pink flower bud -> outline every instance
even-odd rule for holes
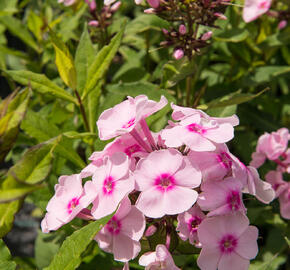
[[[160,3],[160,0],[147,0],[147,1],[152,8],[158,8]]]
[[[187,30],[185,25],[183,24],[182,23],[179,27],[179,32],[181,35],[185,35]]]
[[[96,4],[95,0],[85,0],[85,1],[88,5],[90,9],[90,11],[94,11],[96,8]]]
[[[119,9],[121,5],[121,1],[117,1],[114,5],[112,5],[111,9],[110,7],[111,12],[115,12]]]
[[[149,9],[144,10],[144,13],[149,14],[155,14],[155,10],[153,8],[149,8]]]
[[[173,57],[177,60],[181,59],[184,55],[184,51],[181,49],[176,49],[173,54]]]
[[[220,13],[218,13],[218,12],[213,14],[219,19],[223,20],[227,20],[227,18],[224,14]]]
[[[144,235],[147,237],[149,237],[153,235],[157,230],[156,226],[152,225],[150,225],[147,230],[146,230]]]
[[[168,35],[168,33],[169,33],[167,29],[163,28],[162,31],[164,35]]]
[[[87,24],[90,26],[98,27],[99,26],[99,22],[96,20],[92,20]]]
[[[278,29],[280,29],[280,30],[286,27],[287,23],[287,21],[285,20],[281,20],[283,21],[280,21],[278,25]]]
[[[201,40],[205,41],[209,40],[212,36],[212,31],[210,31],[206,32],[206,33],[202,35]]]

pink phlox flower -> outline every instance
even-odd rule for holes
[[[197,164],[202,173],[202,178],[203,182],[208,181],[220,180],[228,176],[232,176],[238,178],[244,185],[246,182],[247,174],[245,168],[237,158],[230,152],[225,144],[218,144],[215,151],[207,152],[200,152],[190,151],[188,155],[189,159],[196,164]]]
[[[235,116],[226,118],[214,118],[209,116],[201,111],[189,108],[183,108],[172,104],[173,111],[172,118],[175,120],[180,121],[176,125],[171,128],[162,130],[161,138],[165,140],[165,144],[169,147],[178,147],[184,145],[188,146],[191,150],[200,152],[203,151],[214,151],[216,148],[215,143],[224,143],[230,140],[234,137],[234,132],[233,125],[235,125],[239,122]]]
[[[89,158],[92,162],[81,171],[81,176],[84,177],[92,176],[96,169],[102,165],[103,161],[106,156],[112,156],[114,153],[121,152],[125,153],[128,156],[131,170],[134,170],[135,166],[136,160],[135,158],[139,158],[147,156],[148,154],[135,140],[133,137],[128,134],[124,134],[106,145],[103,151],[99,151],[93,152]],[[142,139],[146,140],[145,138]]]
[[[116,153],[109,157],[105,157],[103,165],[97,168],[92,177],[94,184],[97,190],[97,197],[95,201],[94,199],[93,206],[91,212],[95,219],[99,219],[110,214],[115,210],[122,199],[134,189],[134,180],[131,176],[129,172],[129,161],[127,156],[123,153]]]
[[[160,0],[147,0],[148,4],[153,8],[158,8],[160,4]]]
[[[205,215],[200,209],[197,205],[195,205],[187,211],[178,215],[177,219],[178,221],[177,227],[176,229],[178,232],[179,237],[184,241],[188,240],[189,238],[189,243],[196,246],[197,247],[201,247],[197,235],[197,230],[202,221],[205,217]]]
[[[247,217],[241,213],[237,213],[232,215],[218,216],[204,219],[198,228],[198,237],[202,245],[202,249],[197,261],[197,263],[201,270],[233,270],[231,269],[240,270],[247,270],[249,266],[249,260],[255,258],[258,252],[257,240],[258,234],[258,229],[253,226],[249,226],[249,221]]]
[[[242,194],[241,190],[243,186],[240,181],[232,177],[228,177],[221,181],[212,181],[204,182],[201,187],[202,191],[199,195],[198,201],[197,202],[200,207],[203,211],[210,211],[207,216],[223,215],[229,213],[233,213],[239,211],[245,213],[246,209],[243,203],[242,198]]]
[[[260,16],[268,11],[271,5],[272,0],[245,0],[245,2],[243,12],[243,18],[246,23],[250,22],[256,19]]]
[[[270,133],[265,133],[261,136],[259,138],[257,144],[256,150],[257,151],[252,154],[252,160],[249,165],[257,168],[261,166],[265,161],[266,157],[270,160],[275,160],[279,158],[280,156],[284,154],[287,148],[289,137],[289,130],[286,128],[282,128],[273,133],[269,134]]]
[[[279,197],[280,209],[280,213],[282,217],[286,219],[290,219],[290,183],[288,182],[286,187],[282,193],[281,193]]]
[[[144,119],[154,113],[163,108],[167,103],[166,97],[162,96],[159,102],[149,100],[147,96],[144,95],[140,95],[134,98],[130,97],[126,100],[116,105],[112,108],[106,110],[101,114],[97,123],[98,128],[99,132],[99,136],[101,140],[106,140],[131,132],[136,126],[140,120]]]
[[[79,174],[75,174],[68,176],[61,176],[59,179],[59,184],[55,184],[55,194],[48,203],[47,208],[46,207],[47,212],[44,218],[41,223],[42,231],[46,233],[52,230],[56,230],[63,225],[69,222],[74,218],[96,198],[96,190],[94,186],[91,181],[87,181],[84,186],[84,189],[82,186],[82,180]]]
[[[116,213],[108,223],[101,230],[96,236],[95,239],[98,243],[100,248],[107,252],[114,253],[114,260],[125,262],[135,258],[141,250],[141,246],[139,242],[144,232],[146,224],[144,215],[134,206],[131,206],[130,200],[126,196],[122,201]]]
[[[266,181],[271,184],[273,189],[274,189],[276,196],[276,198],[280,196],[287,188],[287,182],[283,180],[283,176],[282,172],[278,171],[269,171],[265,176]]]
[[[288,148],[285,153],[282,154],[280,158],[281,159],[274,161],[278,164],[277,169],[277,170],[283,172],[290,173],[290,148]]]
[[[199,186],[201,182],[201,172],[194,166],[196,165],[190,163],[189,159],[176,150],[174,149],[165,149],[150,153],[146,158],[140,160],[137,165],[134,175],[136,182],[136,189],[141,191],[136,203],[136,207],[144,213],[147,217],[158,218],[167,214],[169,215],[173,215],[181,213],[189,209],[196,201],[198,194],[195,190],[191,189]]]
[[[156,246],[156,251],[154,252],[148,252],[142,255],[139,260],[139,264],[142,266],[145,266],[145,270],[155,270],[159,269],[168,270],[181,270],[175,264],[171,255],[165,246],[161,244],[160,244]]]
[[[248,166],[247,169],[247,176],[248,174],[247,181],[247,185],[243,188],[243,192],[248,193],[254,195],[257,199],[266,204],[270,203],[275,197],[275,192],[271,185],[271,184],[260,179],[259,175],[257,171],[254,167]]]

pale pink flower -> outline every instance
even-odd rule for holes
[[[185,35],[187,31],[186,26],[183,24],[182,23],[179,27],[179,32],[181,35]]]
[[[75,174],[68,176],[61,176],[59,179],[59,184],[55,184],[55,194],[48,203],[47,208],[46,207],[47,212],[44,218],[41,223],[42,231],[46,233],[52,230],[56,230],[63,225],[69,222],[74,218],[96,198],[96,190],[94,186],[91,181],[87,181],[84,186],[84,189],[82,186],[82,180],[79,174]]]
[[[288,148],[285,153],[284,153],[279,157],[280,158],[274,161],[278,164],[277,169],[279,171],[283,172],[290,173],[290,148]]]
[[[129,163],[128,158],[125,154],[121,153],[116,153],[110,157],[105,157],[103,165],[97,168],[92,177],[94,184],[97,190],[97,197],[93,204],[91,212],[95,219],[99,219],[110,214],[115,210],[122,199],[134,189],[134,180],[129,174]]]
[[[216,146],[216,150],[209,152],[199,152],[191,151],[188,155],[189,159],[196,164],[197,164],[202,173],[202,178],[203,182],[211,180],[211,181],[216,180],[221,180],[227,176],[232,176],[237,178],[241,183],[246,184],[246,180],[247,176],[246,168],[234,155],[230,153],[226,144],[220,144]]]
[[[271,5],[272,0],[245,0],[245,2],[243,12],[243,18],[246,23],[250,22],[256,19],[260,16],[268,11]]]
[[[288,22],[285,20],[281,20],[283,21],[280,21],[278,25],[278,29],[281,30],[287,26]]]
[[[152,8],[158,8],[160,4],[160,0],[147,0],[147,1]]]
[[[201,36],[201,40],[205,41],[209,40],[212,36],[213,32],[211,31],[209,31],[205,33]]]
[[[252,161],[250,162],[250,166],[252,166],[256,168],[260,167],[264,162],[267,157],[270,160],[275,160],[279,158],[286,151],[288,143],[289,137],[290,139],[289,130],[286,128],[282,128],[273,133],[269,134],[270,133],[265,133],[261,136],[259,138],[257,143],[256,150],[257,151],[252,154]]]
[[[126,262],[136,257],[140,251],[141,247],[139,242],[144,232],[146,223],[144,215],[134,206],[131,206],[130,200],[126,196],[122,201],[116,213],[108,223],[101,230],[96,236],[95,239],[97,241],[100,248],[107,252],[114,253],[114,259],[119,261]]]
[[[175,264],[171,255],[165,246],[161,244],[160,244],[156,246],[156,251],[154,252],[148,252],[142,255],[139,260],[139,264],[142,266],[145,266],[145,270],[155,270],[159,269],[170,270],[181,270]]]
[[[106,110],[101,114],[97,123],[98,128],[99,132],[99,136],[101,140],[107,140],[115,137],[121,135],[131,132],[141,120],[147,117],[161,109],[168,103],[166,99],[163,95],[158,103],[152,100],[149,100],[147,96],[143,95],[140,95],[134,98],[130,97],[126,100],[121,103],[116,105],[112,108]]]
[[[163,130],[161,136],[165,141],[165,145],[169,147],[178,147],[184,145],[188,146],[192,151],[214,151],[216,148],[215,143],[224,143],[230,140],[234,137],[234,131],[233,126],[238,124],[238,120],[236,116],[224,118],[217,118],[211,117],[199,110],[181,107],[171,104],[171,105],[174,110],[172,116],[173,120],[181,120],[170,128]]]
[[[178,221],[177,227],[176,229],[178,232],[179,237],[184,241],[188,240],[189,238],[189,243],[198,247],[200,247],[200,243],[197,236],[197,230],[202,221],[205,217],[204,213],[203,213],[197,205],[195,205],[187,211],[178,215],[177,219]]]
[[[93,175],[96,169],[103,164],[103,159],[107,156],[111,157],[114,153],[121,152],[125,153],[128,156],[131,170],[135,169],[135,165],[136,161],[135,158],[139,158],[147,156],[148,154],[136,141],[133,137],[128,134],[124,134],[113,141],[107,144],[103,150],[104,151],[99,151],[93,152],[89,158],[92,162],[81,171],[81,177],[87,177]]]
[[[96,8],[96,4],[95,0],[85,0],[85,1],[88,5],[90,9],[90,11],[94,11]]]
[[[275,197],[275,192],[271,185],[271,184],[268,183],[260,179],[259,175],[257,171],[254,167],[248,166],[247,169],[247,176],[248,174],[247,181],[247,185],[244,187],[243,192],[248,193],[253,195],[259,200],[262,202],[267,204],[271,202]]]
[[[210,181],[203,183],[201,187],[202,191],[199,195],[198,201],[197,202],[200,207],[203,211],[210,211],[206,216],[223,215],[229,213],[233,213],[238,211],[245,212],[247,211],[243,203],[242,198],[242,191],[241,193],[242,186],[241,182],[234,178],[228,177],[221,181]]]
[[[218,216],[205,219],[198,228],[198,237],[202,245],[202,249],[197,261],[197,263],[201,270],[233,270],[231,269],[240,270],[247,270],[249,266],[249,260],[255,258],[258,252],[257,240],[258,234],[258,229],[253,226],[249,226],[249,221],[247,217],[239,213],[232,215]]]
[[[276,194],[276,197],[279,197],[283,191],[284,192],[287,188],[287,182],[283,180],[283,176],[282,172],[278,171],[269,171],[265,176],[266,181],[271,184]]]
[[[286,219],[290,219],[290,184],[288,181],[287,186],[284,191],[280,194],[279,198],[280,206],[280,213],[282,217]]]
[[[174,149],[168,149],[164,150],[161,150],[150,153],[146,158],[140,160],[137,165],[134,175],[136,182],[136,189],[141,191],[135,206],[144,213],[147,217],[158,218],[167,214],[169,215],[173,215],[181,213],[189,209],[195,202],[197,198],[197,192],[191,189],[199,186],[201,181],[201,173],[196,169],[195,165],[190,163],[189,159],[176,150]]]
[[[99,26],[99,22],[96,20],[93,20],[89,21],[88,25],[90,26],[97,27]]]

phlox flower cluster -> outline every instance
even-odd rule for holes
[[[290,183],[283,180],[283,176],[289,176],[290,170],[290,148],[288,148],[288,142],[290,138],[289,130],[286,128],[282,128],[270,134],[268,133],[263,134],[258,140],[256,150],[252,155],[252,160],[250,165],[256,168],[258,168],[264,164],[267,160],[275,164],[276,164],[276,171],[272,170],[268,172],[265,176],[266,181],[271,184],[275,192],[275,197],[279,199],[281,216],[286,219],[290,219]]]
[[[97,122],[100,140],[114,139],[102,151],[93,153],[90,158],[91,163],[78,174],[59,177],[59,183],[55,187],[55,194],[48,204],[47,211],[41,225],[44,232],[56,230],[74,218],[81,218],[87,220],[96,220],[116,212],[112,218],[95,237],[101,249],[114,255],[114,259],[125,263],[124,269],[129,269],[129,261],[140,255],[139,264],[147,269],[179,269],[175,264],[171,254],[176,248],[172,241],[172,233],[179,237],[179,241],[187,241],[201,250],[197,263],[202,270],[229,270],[234,264],[236,269],[248,269],[250,259],[254,259],[258,252],[257,243],[258,231],[256,227],[250,226],[246,213],[247,209],[243,203],[243,193],[250,193],[263,203],[268,203],[274,199],[275,193],[270,183],[261,180],[257,171],[253,166],[246,166],[230,152],[226,143],[234,138],[234,127],[240,123],[236,115],[223,118],[211,117],[202,111],[171,104],[172,118],[164,129],[156,133],[151,132],[145,119],[165,107],[167,103],[166,98],[162,96],[159,102],[150,100],[144,95],[140,95],[135,98],[131,97],[102,113]],[[152,251],[143,253],[140,242],[141,239],[147,240],[159,230],[166,231],[166,235]]]

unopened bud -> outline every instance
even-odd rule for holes
[[[281,20],[283,21],[280,21],[278,25],[278,29],[280,29],[280,30],[286,27],[287,23],[287,21],[285,20]]]
[[[155,8],[148,8],[150,9],[146,9],[145,8],[144,13],[149,14],[155,14],[156,13],[154,9]]]
[[[182,23],[179,27],[179,32],[181,35],[185,35],[187,30],[185,25],[183,24]]]
[[[163,28],[162,31],[164,35],[168,35],[168,33],[169,33],[167,29]]]
[[[116,3],[111,6],[110,10],[111,12],[115,12],[119,9],[121,5],[121,1],[117,1]]]
[[[227,20],[227,18],[224,14],[220,13],[214,13],[215,16],[219,19],[223,20]]]
[[[90,11],[94,11],[96,8],[96,4],[95,0],[86,0],[84,1],[88,4]]]
[[[173,54],[173,57],[177,60],[181,59],[184,55],[184,51],[181,49],[176,49]]]
[[[152,8],[158,8],[160,3],[160,0],[147,0],[147,1]]]
[[[212,31],[210,31],[206,32],[206,33],[202,35],[201,40],[205,41],[210,39],[212,36]]]
[[[99,22],[96,20],[92,20],[87,24],[90,26],[98,27],[99,26]]]
[[[149,237],[153,235],[157,230],[156,226],[154,225],[150,225],[146,231],[145,232],[145,237]]]

